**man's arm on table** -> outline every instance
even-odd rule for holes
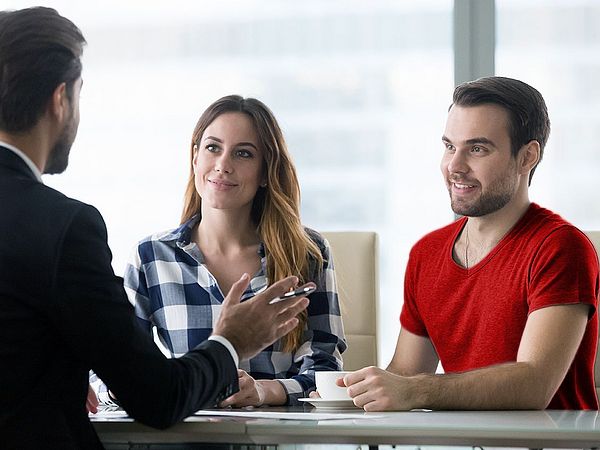
[[[542,308],[531,313],[527,321],[520,344],[516,362],[497,365],[461,373],[433,375],[438,358],[429,339],[412,334],[405,330],[401,331],[394,357],[388,368],[389,372],[373,367],[362,369],[346,376],[344,380],[355,403],[368,411],[424,409],[488,410],[497,409],[545,409],[562,382],[575,356],[584,334],[591,306],[587,304],[568,304]]]

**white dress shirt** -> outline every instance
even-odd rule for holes
[[[4,147],[12,151],[24,161],[30,169],[38,181],[43,183],[42,178],[42,174],[38,168],[27,155],[17,148],[7,143],[0,141],[0,146]]]

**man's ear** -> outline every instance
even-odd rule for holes
[[[67,87],[64,81],[57,86],[53,92],[48,105],[48,110],[53,118],[57,120],[62,122],[68,115],[70,110],[70,102],[67,93]]]
[[[519,155],[519,173],[525,174],[529,172],[536,166],[540,159],[541,149],[539,142],[536,140],[531,140],[521,148]]]

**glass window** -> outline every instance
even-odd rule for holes
[[[45,182],[71,196],[96,205],[106,220],[116,273],[122,273],[131,249],[138,240],[154,232],[178,226],[188,168],[189,140],[198,117],[207,106],[221,96],[234,93],[259,98],[271,107],[281,124],[300,174],[303,222],[316,230],[376,230],[380,236],[380,361],[383,366],[391,359],[399,329],[399,314],[403,297],[403,276],[409,249],[423,234],[452,220],[447,194],[437,166],[442,153],[441,137],[453,87],[452,24],[452,1],[342,0],[269,0],[202,2],[133,2],[107,1],[94,4],[70,1],[49,0],[45,3],[78,23],[89,43],[84,54],[84,86],[81,99],[81,124],[67,173],[57,177],[45,177]],[[28,2],[8,0],[8,9],[29,6]]]
[[[600,154],[597,150],[597,132],[600,128],[600,62],[597,56],[600,50],[600,33],[597,26],[600,19],[600,3],[594,0],[497,0],[497,37],[496,74],[520,79],[537,88],[546,100],[552,126],[552,130],[543,160],[533,178],[531,188],[531,199],[553,210],[584,230],[600,229],[600,201],[595,197],[600,191]]]

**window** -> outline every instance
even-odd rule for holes
[[[600,191],[600,154],[597,150],[597,131],[600,127],[600,88],[597,81],[600,77],[600,60],[596,57],[600,50],[600,36],[597,25],[600,18],[600,3],[592,0],[497,0],[497,39],[496,74],[520,79],[537,88],[542,94],[547,102],[552,128],[545,155],[532,180],[530,196],[532,200],[557,212],[583,230],[600,229],[600,203],[595,197]]]
[[[403,276],[409,249],[423,234],[452,220],[446,190],[438,166],[442,153],[441,138],[453,88],[452,1],[342,0],[270,0],[203,2],[103,2],[95,4],[50,0],[46,2],[80,26],[88,42],[84,55],[84,84],[81,100],[81,122],[68,170],[63,175],[44,178],[47,184],[99,208],[107,223],[115,273],[122,273],[130,252],[138,240],[152,233],[178,226],[188,168],[189,143],[194,126],[201,112],[218,97],[233,93],[260,98],[273,110],[282,127],[298,169],[302,191],[303,223],[317,230],[376,230],[380,236],[380,362],[387,365],[395,347],[403,295]],[[7,0],[9,9],[29,6],[28,2]]]

